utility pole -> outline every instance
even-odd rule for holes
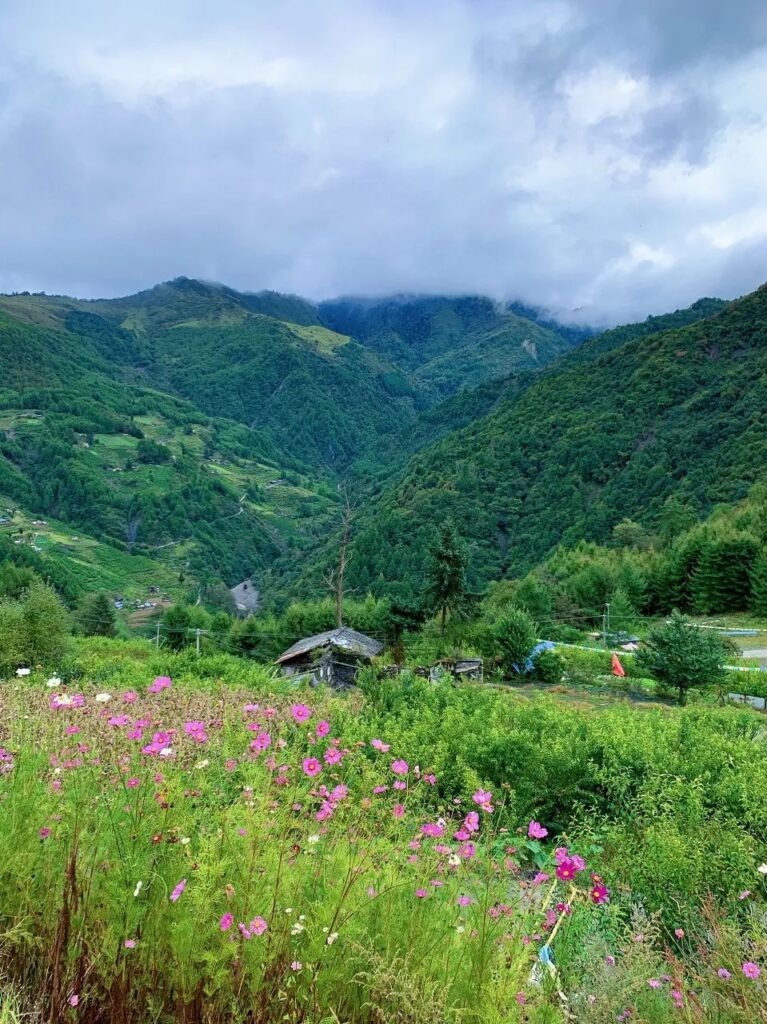
[[[198,658],[200,655],[200,641],[202,629],[198,628],[195,630],[196,638],[196,654]]]
[[[156,631],[155,642],[156,650],[159,650],[160,642],[160,620],[158,619],[156,626]]]
[[[605,604],[603,614],[603,642],[605,647],[608,648],[609,614],[610,605],[609,602]]]

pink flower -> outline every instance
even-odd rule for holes
[[[176,886],[172,892],[169,898],[171,902],[176,902],[180,897],[184,891],[186,887],[187,883],[187,879],[182,879]]]
[[[531,820],[528,829],[528,837],[532,839],[544,839],[548,834],[548,830],[542,826],[537,820]]]
[[[330,730],[330,724],[326,721],[323,720],[318,723],[315,730],[317,738],[323,738],[329,734]]]
[[[379,739],[375,738],[371,740],[371,746],[380,752],[384,753],[389,751],[390,745],[385,743]]]
[[[492,793],[488,791],[484,791],[481,787],[472,796],[473,801],[479,805],[482,810],[488,813],[492,813],[493,809],[492,802]]]
[[[400,819],[405,815],[405,809],[404,805],[397,803],[394,807],[392,813],[395,818]]]
[[[464,907],[471,905],[473,901],[471,898],[465,895],[460,895],[457,900],[458,905]]]
[[[742,901],[749,897],[751,893],[750,892],[749,890],[744,890],[739,894],[738,899]]]
[[[227,912],[221,917],[220,922],[220,930],[224,932],[228,931],[232,926],[234,922],[234,918],[232,914]]]
[[[236,760],[232,759],[228,759],[225,763],[225,770],[230,773],[236,770],[237,766]]]
[[[660,988],[662,983],[658,979],[652,978],[647,980],[648,986],[654,989]]]
[[[290,965],[290,969],[295,972],[301,971],[303,966],[301,962],[297,961],[293,961]]]
[[[343,755],[339,750],[333,747],[329,747],[324,754],[324,760],[329,765],[333,765],[339,763],[342,759]]]
[[[684,929],[680,928],[676,928],[674,931],[676,938],[680,939],[684,938],[685,934]]]
[[[126,786],[129,788],[137,788],[140,784],[140,779],[135,777],[130,777],[126,782]]]
[[[427,823],[421,826],[421,832],[425,835],[434,838],[440,838],[444,833],[443,827],[435,823]]]
[[[303,770],[306,775],[310,777],[316,777],[322,770],[322,765],[316,758],[310,757],[303,760]]]
[[[296,704],[292,706],[291,711],[293,717],[296,722],[300,724],[306,722],[311,716],[311,711],[309,707],[304,704]]]
[[[422,888],[417,889],[415,894],[417,898],[422,899],[428,897],[428,891]]]
[[[153,693],[157,693],[172,686],[172,681],[169,677],[161,676],[162,677],[157,677],[149,687],[148,692]]]
[[[65,731],[67,735],[74,735],[79,734],[80,730],[79,726],[75,725],[68,725]]]
[[[476,851],[474,844],[470,842],[466,842],[457,851],[459,856],[465,859],[470,859],[474,856]]]
[[[477,811],[468,812],[464,820],[463,828],[471,834],[479,830],[479,815]]]
[[[548,881],[550,877],[548,873],[544,872],[539,872],[532,878],[532,883],[534,886],[538,886]]]
[[[132,949],[136,947],[136,940],[128,938],[124,942],[124,948],[128,949]]]
[[[72,1007],[76,1007],[79,1003],[80,998],[78,994],[72,994],[68,1000],[68,1004]]]
[[[758,965],[753,962],[745,962],[742,966],[742,971],[745,976],[750,979],[757,979],[760,975],[761,971]]]
[[[397,759],[392,762],[391,769],[394,774],[400,776],[408,775],[409,769],[407,762],[401,759]]]
[[[43,840],[47,839],[51,833],[51,829],[48,827],[42,827],[39,831],[39,837]]]
[[[135,702],[138,698],[138,694],[134,691],[127,691],[123,693],[122,698],[124,702],[130,704]]]
[[[250,749],[257,753],[261,753],[269,748],[272,742],[270,733],[265,731],[260,731],[250,743]]]
[[[561,880],[570,880],[575,877],[577,870],[575,863],[569,859],[565,859],[557,865],[556,872],[556,876]]]
[[[268,925],[265,919],[260,916],[256,916],[250,923],[250,931],[252,935],[260,936],[262,934],[268,929]]]
[[[407,783],[400,779],[396,779],[392,785],[392,788],[399,791],[407,790]]]
[[[729,980],[731,977],[731,973],[727,969],[723,968],[719,968],[717,972],[718,976],[724,980]]]
[[[115,727],[121,727],[127,724],[130,720],[127,715],[119,715],[117,716],[112,716],[108,721],[108,725]]]
[[[602,883],[595,884],[590,893],[591,898],[594,903],[598,905],[602,904],[608,901],[609,897],[609,891]],[[559,868],[557,868],[557,876],[559,877]]]

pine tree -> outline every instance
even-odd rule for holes
[[[750,609],[759,616],[767,616],[767,550],[763,550],[754,561],[750,575]]]
[[[116,618],[113,604],[105,594],[92,594],[86,596],[83,601],[77,617],[80,628],[85,635],[92,636],[114,636],[116,632],[115,624]]]
[[[612,632],[628,632],[634,627],[637,616],[636,610],[624,589],[619,586],[610,597],[610,626]]]
[[[468,555],[451,522],[446,521],[443,525],[437,542],[429,548],[430,563],[429,570],[429,582],[427,590],[427,598],[431,607],[440,613],[440,629],[443,636],[448,614],[460,606],[466,592],[466,569],[468,562]]]

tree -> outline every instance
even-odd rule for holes
[[[440,632],[443,636],[448,613],[455,611],[460,605],[466,595],[466,570],[468,562],[468,554],[465,547],[459,538],[451,522],[447,521],[442,526],[438,539],[429,549],[430,564],[428,571],[429,581],[426,594],[430,606],[440,613]]]
[[[701,629],[674,610],[667,622],[653,629],[637,656],[637,663],[662,685],[678,691],[680,704],[685,704],[688,690],[717,684],[723,679],[725,658],[732,648],[714,631]]]
[[[116,616],[113,604],[105,594],[88,594],[83,600],[77,616],[78,624],[84,634],[90,636],[104,636],[113,637],[116,633]]]
[[[181,650],[189,641],[188,634],[191,622],[190,610],[184,604],[176,604],[166,611],[162,620],[165,627],[168,646],[175,651]]]
[[[614,543],[617,548],[631,548],[644,549],[649,546],[650,539],[644,527],[640,524],[628,518],[625,518],[614,526],[612,533]]]
[[[495,652],[500,658],[501,666],[507,674],[515,673],[524,675],[525,665],[531,652],[536,645],[537,633],[535,622],[525,609],[512,607],[495,622],[491,632],[491,637]]]
[[[750,603],[752,611],[761,616],[767,616],[767,551],[763,551],[756,559],[752,567],[750,578],[751,598]]]
[[[637,612],[624,589],[620,587],[611,595],[610,604],[610,630],[616,632],[630,632],[636,623]]]

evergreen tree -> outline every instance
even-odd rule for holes
[[[634,628],[637,617],[636,610],[624,589],[620,587],[611,595],[609,613],[610,629],[614,632],[629,632]]]
[[[731,648],[714,631],[702,630],[674,610],[668,622],[653,629],[637,655],[637,663],[662,685],[678,691],[680,704],[685,704],[688,689],[699,688],[718,683],[724,677],[724,662]]]
[[[442,526],[438,540],[429,549],[430,562],[428,571],[429,581],[426,594],[430,607],[440,613],[440,631],[443,636],[448,614],[459,608],[466,594],[466,570],[468,562],[468,555],[465,547],[458,537],[451,521],[446,521]]]
[[[495,654],[499,656],[501,665],[507,675],[525,673],[527,660],[536,644],[537,634],[535,621],[524,609],[512,607],[499,618],[494,625],[491,636]]]
[[[767,550],[763,550],[757,557],[752,567],[750,575],[750,607],[753,612],[761,616],[767,616]]]
[[[166,611],[162,620],[165,627],[167,644],[173,651],[179,651],[189,643],[189,632],[191,621],[190,610],[184,604],[176,604]]]
[[[116,633],[116,616],[113,604],[105,594],[91,594],[84,598],[77,617],[79,627],[86,636],[106,636],[113,637]]]

